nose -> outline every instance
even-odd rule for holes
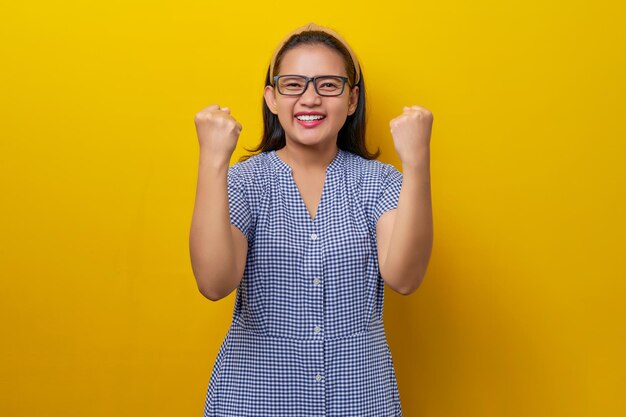
[[[321,102],[321,96],[318,95],[315,89],[315,87],[312,80],[310,80],[310,82],[306,85],[305,90],[302,94],[300,98],[301,102],[308,103],[317,104]]]

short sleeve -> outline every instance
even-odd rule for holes
[[[243,183],[243,179],[239,170],[236,166],[231,166],[228,170],[227,183],[230,223],[234,225],[242,231],[248,241],[250,240],[250,236],[252,221],[252,215],[249,201],[246,194],[245,189],[242,184]]]
[[[374,224],[376,224],[380,216],[385,212],[392,209],[397,208],[403,178],[403,174],[392,165],[388,164],[384,164],[382,183],[380,191],[374,207]]]

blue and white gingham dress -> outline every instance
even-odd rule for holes
[[[267,416],[389,417],[402,415],[395,371],[382,320],[385,283],[379,273],[376,238],[376,221],[383,212],[397,207],[403,175],[392,165],[364,158],[340,149],[328,167],[320,203],[315,218],[311,218],[291,174],[291,168],[273,151],[265,151],[228,168],[228,189],[230,221],[244,233],[249,243],[245,272],[237,292],[231,325],[221,345],[212,371],[205,402],[204,417]]]

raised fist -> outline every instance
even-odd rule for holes
[[[202,153],[207,153],[217,158],[221,158],[229,160],[236,146],[242,127],[230,114],[230,109],[226,107],[221,108],[216,103],[203,109],[196,114],[194,120],[200,147]]]

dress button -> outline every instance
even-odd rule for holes
[[[313,281],[313,282],[315,285],[319,285],[320,281],[320,280],[319,278],[315,278]]]
[[[318,235],[314,233],[310,235],[310,236],[312,240],[316,240],[318,236],[316,236]]]
[[[315,326],[314,331],[315,333],[319,333],[321,330],[320,326]]]
[[[318,382],[321,381],[322,377],[320,374],[317,374],[315,378]]]

